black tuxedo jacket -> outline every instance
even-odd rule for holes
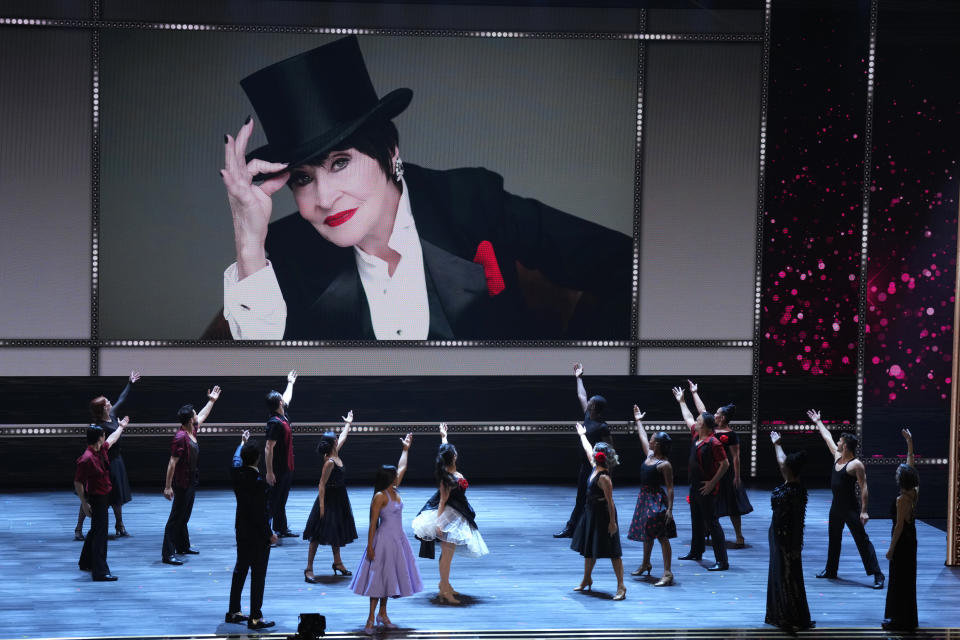
[[[232,484],[237,503],[235,521],[236,534],[238,542],[259,543],[268,544],[272,534],[267,502],[268,486],[257,470],[250,467],[235,465],[239,465],[239,447],[234,457],[234,462],[230,469]]]
[[[628,339],[632,274],[632,240],[625,235],[503,190],[502,177],[482,168],[437,171],[406,164],[405,175],[413,216],[421,242],[430,310],[429,339]],[[326,241],[309,222],[296,213],[272,223],[265,244],[288,308],[284,339],[375,339],[369,309],[352,247],[340,248]],[[539,271],[550,283],[589,293],[593,306],[583,313],[578,307],[566,336],[544,335],[530,315],[518,282],[518,263],[527,269]],[[505,287],[498,295],[490,295],[483,267],[473,261],[481,241],[491,242]]]

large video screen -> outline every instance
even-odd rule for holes
[[[637,104],[637,42],[621,40],[301,35],[115,30],[102,35],[101,334],[106,339],[406,340],[629,339],[634,257],[633,238]]]

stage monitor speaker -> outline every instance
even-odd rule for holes
[[[301,613],[299,616],[299,622],[296,637],[299,640],[316,640],[325,635],[325,617],[317,613]]]

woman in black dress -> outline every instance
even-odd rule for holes
[[[716,422],[714,434],[723,446],[731,469],[720,478],[720,494],[716,504],[716,518],[728,516],[734,529],[736,538],[733,548],[744,548],[745,542],[742,531],[741,516],[750,513],[753,509],[742,483],[740,471],[740,445],[738,436],[729,423],[736,405],[730,404],[718,408],[714,414]],[[697,391],[698,385],[688,380],[689,385],[697,410],[702,413],[707,410]]]
[[[642,565],[631,574],[640,577],[645,571],[649,577],[652,566],[650,561],[654,540],[660,541],[664,564],[664,576],[653,586],[668,586],[673,584],[673,575],[671,571],[671,547],[669,539],[677,537],[676,525],[672,515],[673,497],[673,470],[668,458],[671,447],[671,438],[666,432],[658,432],[650,442],[641,421],[644,415],[634,404],[634,416],[645,459],[641,467],[641,486],[634,514],[627,537],[631,540],[644,542]]]
[[[784,483],[775,488],[771,496],[773,514],[768,536],[770,549],[765,622],[791,632],[812,628],[816,625],[810,618],[802,570],[802,548],[807,492],[800,480],[800,474],[806,458],[806,451],[801,451],[786,455],[780,445],[781,437],[777,432],[771,432],[771,437]]]
[[[607,442],[599,442],[592,447],[587,439],[585,426],[577,422],[576,429],[585,453],[593,469],[588,480],[586,505],[573,534],[571,548],[584,556],[584,577],[575,591],[592,590],[592,572],[597,558],[610,558],[617,580],[617,590],[612,600],[625,600],[626,590],[623,579],[623,568],[616,509],[613,499],[610,473],[619,463],[615,450]]]
[[[343,463],[339,455],[348,437],[353,419],[352,409],[343,417],[344,425],[338,438],[332,433],[323,434],[316,450],[323,458],[321,478],[318,485],[318,493],[303,533],[303,539],[310,542],[308,550],[307,566],[304,570],[304,578],[307,583],[319,583],[313,572],[313,563],[319,544],[332,546],[333,559],[332,568],[334,574],[349,576],[353,573],[343,565],[339,549],[358,538],[356,527],[344,479]]]
[[[918,497],[919,479],[914,463],[912,435],[909,429],[902,429],[902,434],[907,444],[907,463],[899,465],[896,474],[899,492],[891,507],[891,515],[894,524],[890,545],[885,557],[889,560],[889,583],[886,601],[883,628],[889,630],[914,630],[918,625],[916,590],[917,555],[917,542],[915,520],[915,509]]]
[[[110,465],[110,477],[112,488],[109,498],[109,503],[113,508],[115,519],[115,529],[117,537],[129,536],[124,526],[121,507],[132,499],[130,483],[121,453],[121,448],[118,441],[110,449],[108,453]],[[105,396],[100,396],[90,401],[90,413],[94,424],[104,429],[105,436],[109,437],[119,426],[117,415],[127,397],[132,386],[141,377],[139,372],[134,370],[130,374],[128,382],[115,403],[111,403]],[[82,531],[85,515],[81,507],[79,511],[74,540],[83,541],[84,537]]]

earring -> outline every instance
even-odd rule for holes
[[[399,183],[404,175],[404,168],[402,159],[398,156],[393,163],[393,178],[395,182]]]

